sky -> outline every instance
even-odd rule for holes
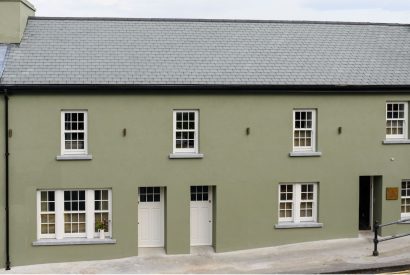
[[[234,19],[295,20],[336,21],[375,22],[402,23],[410,23],[410,0],[29,0],[37,9],[36,16],[97,17],[121,17],[144,18],[181,18]]]

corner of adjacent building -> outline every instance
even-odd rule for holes
[[[27,22],[29,16],[34,16],[36,9],[31,3],[26,0],[2,0],[0,3],[0,44],[6,43],[20,43],[26,26]]]
[[[2,0],[0,3],[0,90],[0,130],[2,134],[0,134],[0,206],[0,269],[6,268],[6,266],[8,261],[6,244],[7,242],[7,233],[6,211],[7,211],[6,198],[7,189],[6,186],[6,162],[5,158],[6,152],[6,142],[7,134],[2,133],[7,133],[5,122],[6,117],[5,112],[5,105],[4,88],[2,88],[2,74],[5,68],[7,50],[8,50],[10,44],[16,44],[20,43],[23,36],[24,31],[26,27],[28,18],[35,15],[36,8],[31,3],[26,0]]]

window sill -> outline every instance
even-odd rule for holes
[[[289,155],[291,157],[319,157],[323,154],[320,152],[290,152]]]
[[[321,228],[323,227],[323,223],[309,222],[304,222],[302,223],[279,223],[274,226],[276,230],[277,229],[281,229],[296,228]]]
[[[402,218],[399,220],[403,221],[397,224],[408,224],[406,225],[410,224],[410,217],[408,216],[404,217],[400,217]]]
[[[410,144],[410,139],[396,139],[398,140],[392,139],[385,139],[387,140],[383,140],[382,143],[383,144],[387,145],[388,144]]]
[[[56,160],[60,161],[69,160],[92,160],[92,155],[88,155],[88,154],[86,155],[62,155],[56,156]]]
[[[172,153],[170,154],[169,155],[169,159],[202,159],[204,156],[204,154],[198,153]]]
[[[99,244],[116,244],[116,240],[108,238],[104,239],[100,239],[94,238],[96,239],[78,238],[66,238],[61,240],[53,239],[43,239],[32,242],[33,247],[34,246],[52,246],[73,245],[80,245]]]

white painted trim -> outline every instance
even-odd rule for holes
[[[409,181],[410,181],[409,179],[402,179],[400,183],[400,201],[403,199],[407,199],[410,198],[410,196],[402,196],[403,184],[404,183],[406,183],[406,186]],[[400,215],[401,219],[409,219],[410,217],[410,212],[402,212],[401,209],[402,203],[400,202]],[[407,187],[406,190],[407,192]],[[409,222],[404,222],[407,223]]]
[[[54,195],[54,211],[41,211],[41,192],[47,192],[47,198],[48,198],[48,192],[53,191],[55,190],[37,190],[36,194],[37,202],[37,238],[50,239],[56,238],[56,226],[55,229],[55,233],[53,234],[42,234],[41,231],[41,224],[42,226],[41,218],[41,214],[54,214],[54,218],[56,218],[55,213],[55,206],[56,208],[55,199],[55,192]],[[54,226],[56,225],[56,221],[54,221]],[[47,199],[47,203],[50,201]],[[48,204],[47,207],[48,209]]]
[[[315,183],[313,185],[313,197],[312,210],[313,222],[317,222],[318,218],[317,219],[318,201],[318,185],[319,184]]]
[[[318,194],[318,182],[304,182],[302,183],[280,183],[278,186],[278,224],[298,224],[313,223],[317,223]],[[301,198],[301,186],[306,184],[313,185],[313,189],[312,212],[312,217],[300,217],[300,205],[302,201]],[[281,185],[293,185],[293,189],[292,201],[282,201],[280,198],[281,192],[280,194],[280,189]],[[280,218],[280,202],[292,202],[292,217]]]
[[[288,200],[281,200],[281,193],[280,188],[281,190],[281,185],[292,185],[292,198],[294,198],[294,184],[290,183],[282,183],[278,185],[278,219],[279,223],[286,222],[293,222],[294,216],[294,204],[292,199],[292,201]],[[292,216],[290,217],[280,217],[280,203],[283,203],[292,203]]]
[[[172,149],[174,153],[175,152],[176,144],[176,117],[177,110],[173,110],[173,126],[172,130],[173,140],[173,145]]]
[[[101,191],[108,190],[108,232],[104,232],[105,237],[110,238],[112,237],[112,201],[111,203],[112,195],[112,189],[93,189],[95,196],[95,191]],[[94,202],[95,204],[95,198],[94,196],[93,203],[93,212],[92,210],[93,220],[92,222],[93,226],[93,237],[95,238],[99,238],[99,232],[96,233],[94,230],[95,228],[95,213],[107,212],[107,211],[95,211]]]
[[[323,227],[323,223],[311,222],[304,222],[300,223],[280,223],[275,225],[274,228],[277,229],[297,228],[319,228]]]
[[[68,110],[64,109],[66,110],[61,110],[61,117],[60,121],[61,125],[61,156],[66,155],[87,155],[88,153],[88,111],[83,109],[75,110]],[[68,113],[73,113],[71,112],[82,113],[84,114],[84,131],[83,129],[84,137],[84,149],[80,150],[77,149],[75,150],[72,149],[68,150],[65,149],[65,114]]]
[[[160,221],[159,225],[161,232],[160,231],[161,238],[159,242],[154,244],[152,243],[148,244],[144,244],[142,240],[141,241],[142,223],[141,218],[142,216],[140,212],[141,210],[142,204],[156,203],[158,202],[141,202],[140,199],[140,189],[141,187],[138,188],[138,194],[137,192],[138,200],[137,199],[138,203],[137,209],[138,217],[138,247],[164,247],[165,245],[165,187],[157,186],[143,186],[146,187],[160,187]]]
[[[206,223],[210,228],[210,234],[209,238],[211,238],[206,242],[197,242],[195,243],[192,239],[192,225],[190,220],[190,245],[193,246],[200,246],[205,245],[209,246],[212,245],[213,235],[214,234],[213,230],[214,226],[213,225],[214,221],[213,216],[213,202],[214,204],[213,197],[213,190],[212,186],[207,186],[208,188],[208,199],[206,202],[204,201],[190,201],[190,211],[192,211],[193,205],[197,202],[201,203],[204,202],[208,204],[207,206],[208,208],[208,215]],[[190,212],[190,217],[192,217],[192,212]]]
[[[198,154],[199,150],[199,110],[197,109],[174,109],[173,112],[173,154],[171,155],[175,155],[179,153],[184,154]],[[194,112],[195,121],[194,142],[194,148],[176,148],[176,130],[177,132],[176,125],[176,114],[179,112]]]
[[[410,144],[410,139],[386,139],[382,141],[382,144],[386,145],[393,144]]]
[[[112,189],[108,189],[108,195],[109,203],[108,201],[109,207],[109,215],[108,213],[109,219],[109,226],[108,224],[109,228],[108,237],[111,238],[112,238]]]
[[[60,161],[69,160],[92,160],[93,158],[93,156],[91,155],[58,155],[60,156],[56,156],[56,160]]]
[[[291,157],[318,157],[322,156],[322,153],[320,152],[305,152],[299,151],[297,152],[290,152],[289,155]]]
[[[169,159],[202,159],[204,156],[204,154],[198,153],[171,153],[173,154],[169,154]]]
[[[40,211],[41,213],[41,191],[37,191],[36,193],[37,203],[37,239],[40,239],[41,237],[41,216]]]
[[[94,238],[96,239],[78,238],[66,238],[62,240],[50,239],[42,239],[32,242],[33,247],[34,246],[51,246],[72,245],[80,245],[99,244],[116,244],[116,240],[114,239],[100,239]]]
[[[386,133],[386,141],[399,140],[407,140],[408,138],[408,126],[409,128],[408,121],[408,102],[404,101],[387,101],[385,107],[386,105],[385,114],[385,118],[386,122],[388,121],[387,114],[387,105],[390,104],[404,104],[404,109],[403,130],[403,134],[399,135],[398,134],[394,135],[387,135]],[[395,119],[398,120],[400,119]]]
[[[293,223],[297,223],[296,224],[301,222],[300,217],[300,212],[301,194],[301,184],[294,184],[293,191]]]
[[[316,128],[317,120],[317,109],[311,108],[313,109],[307,108],[309,109],[294,109],[292,115],[293,115],[292,120],[292,146],[293,152],[316,152],[316,142],[317,144],[316,136],[317,126]],[[303,130],[303,128],[295,128],[295,113],[298,112],[310,112],[312,113],[312,117],[311,138],[311,146],[297,147],[295,147],[295,130]]]
[[[51,239],[56,240],[75,239],[79,238],[80,239],[85,238],[89,240],[95,238],[95,202],[95,190],[108,190],[108,199],[109,211],[108,215],[109,219],[109,231],[105,234],[107,238],[112,238],[112,189],[105,189],[76,189],[54,190],[37,190],[37,240]],[[70,191],[72,190],[85,190],[85,221],[86,233],[64,233],[64,191]],[[41,234],[41,191],[54,191],[55,197],[55,234]]]
[[[401,216],[400,220],[401,219],[409,219],[410,218],[410,214],[408,213],[401,213],[400,217]],[[408,222],[404,222],[401,224],[409,224],[410,222],[410,221],[406,221]]]
[[[64,191],[62,190],[56,190],[55,193],[55,210],[56,214],[55,218],[56,226],[56,239],[59,240],[64,238]]]
[[[87,236],[87,230],[86,232],[87,226],[87,218],[88,220],[87,214],[87,210],[85,207],[85,210],[75,210],[71,209],[70,211],[66,211],[64,208],[63,214],[65,217],[65,214],[85,214],[85,232],[67,233],[64,230],[64,238],[82,238],[82,237],[86,238]],[[77,191],[79,192],[84,191],[85,199],[85,205],[87,201],[87,190],[85,189],[70,189],[68,190],[64,190],[62,191],[63,193],[67,191]],[[65,221],[64,219],[63,224],[64,226]],[[71,203],[72,199],[72,197],[70,200]],[[65,202],[64,199],[63,197],[63,201]]]
[[[87,239],[92,239],[94,238],[95,224],[95,218],[94,211],[95,205],[94,194],[94,190],[86,190],[85,196],[86,218],[86,235]]]

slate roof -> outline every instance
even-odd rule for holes
[[[2,79],[4,85],[78,84],[123,85],[341,85],[410,85],[410,25],[392,24],[322,22],[223,20],[165,19],[74,18],[49,18],[35,17],[29,19],[21,44],[17,47],[11,47],[6,62],[6,67]]]
[[[0,78],[1,78],[4,68],[5,63],[5,59],[8,47],[6,44],[0,44]]]

